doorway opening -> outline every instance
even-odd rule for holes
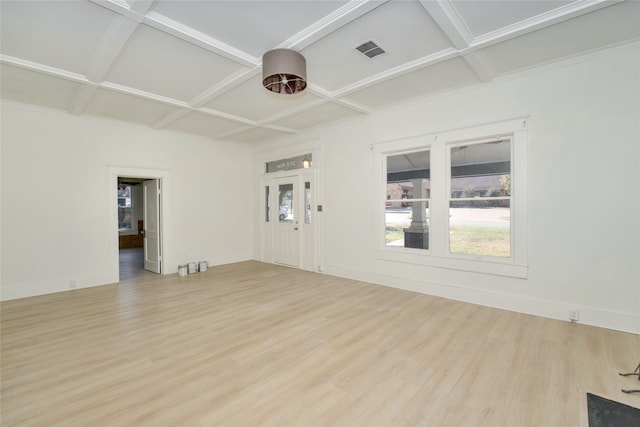
[[[142,277],[146,275],[155,273],[146,271],[144,265],[145,254],[144,223],[145,209],[143,184],[146,178],[126,177],[118,177],[118,196],[117,200],[118,214],[118,236],[119,258],[119,278],[121,282]]]
[[[162,208],[166,205],[166,195],[162,191],[167,183],[167,173],[162,171],[111,167],[110,172],[111,179],[110,200],[112,224],[116,225],[111,242],[111,269],[114,282],[122,282],[163,273],[164,240]]]

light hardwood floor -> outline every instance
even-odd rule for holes
[[[640,386],[638,379],[619,377],[618,372],[634,369],[640,357],[640,336],[478,306],[390,288],[256,262],[245,262],[213,268],[187,277],[149,275],[123,283],[5,302],[1,306],[2,335],[1,412],[3,426],[275,426],[587,426],[586,392],[639,407],[640,396],[621,394],[620,389]]]

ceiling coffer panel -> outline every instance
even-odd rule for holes
[[[94,54],[114,18],[113,14],[105,9],[85,1],[0,1],[1,54],[76,73],[87,74],[94,58]]]
[[[213,54],[207,50],[148,26],[141,25],[129,41],[128,45],[114,65],[106,80],[118,84],[186,102],[194,98],[228,76],[245,68],[239,64],[221,56]]]

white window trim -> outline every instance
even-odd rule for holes
[[[512,277],[526,278],[528,274],[527,233],[527,162],[528,118],[520,118],[505,121],[417,136],[400,140],[381,142],[373,145],[375,182],[376,187],[375,208],[375,257],[382,260]],[[450,171],[448,167],[450,146],[467,141],[474,142],[489,138],[493,139],[507,137],[511,139],[512,172],[511,177],[512,194],[511,199],[511,257],[503,259],[495,257],[483,257],[461,254],[449,254],[448,216],[449,214],[448,193]],[[428,148],[431,152],[431,191],[429,208],[430,216],[430,250],[386,247],[384,234],[385,226],[385,214],[382,208],[386,199],[386,156],[394,153],[418,150]]]

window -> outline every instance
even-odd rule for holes
[[[511,254],[511,211],[510,207],[511,193],[510,183],[511,179],[511,139],[506,139],[477,143],[469,143],[455,144],[448,147],[449,161],[449,251],[453,253],[479,256],[509,258]]]
[[[389,247],[400,247],[422,249],[429,249],[429,229],[428,224],[430,183],[429,179],[430,167],[430,150],[421,150],[405,152],[386,156],[386,198],[384,202],[385,218],[385,245]]]
[[[267,162],[265,164],[265,171],[267,174],[272,173],[276,173],[282,171],[293,170],[297,169],[308,168],[312,163],[313,158],[312,153],[306,153],[306,154],[290,158],[283,159]]]
[[[522,119],[375,144],[373,148],[376,168],[381,177],[376,207],[377,216],[376,227],[376,257],[387,260],[517,277],[526,277],[527,248],[526,243],[526,157],[527,121]]]
[[[304,223],[307,224],[311,224],[311,184],[308,180],[304,185],[304,199],[305,203],[304,216]]]
[[[293,208],[293,184],[280,184],[278,194],[279,204],[278,202],[279,210],[279,222],[293,222],[294,213]]]
[[[267,186],[265,186],[265,207],[264,205],[265,213],[265,222],[270,222],[270,188],[267,184]]]
[[[132,194],[130,185],[121,185],[118,189],[118,226],[119,230],[130,230],[132,227]]]

